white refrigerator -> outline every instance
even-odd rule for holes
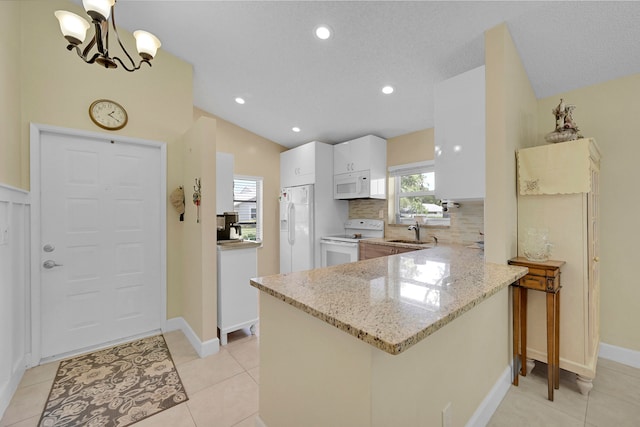
[[[314,231],[314,185],[309,185],[282,188],[280,194],[280,273],[289,273],[295,271],[307,270],[314,268],[314,244],[315,240]]]

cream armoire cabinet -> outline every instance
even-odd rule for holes
[[[595,141],[590,138],[518,150],[518,255],[524,256],[523,242],[530,228],[548,230],[548,240],[552,244],[549,259],[566,261],[561,270],[560,332],[560,368],[577,374],[577,384],[582,394],[587,394],[593,388],[592,381],[595,377],[599,343],[599,309],[600,303],[599,256],[599,183],[600,153]],[[529,292],[527,327],[528,331],[527,354],[534,361],[528,361],[529,369],[533,367],[535,360],[546,363],[546,322],[544,292]]]

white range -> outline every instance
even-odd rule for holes
[[[350,219],[344,223],[345,234],[322,237],[320,241],[321,247],[321,266],[324,267],[358,261],[359,255],[359,241],[363,239],[372,238],[380,238],[384,237],[384,221],[371,219]]]

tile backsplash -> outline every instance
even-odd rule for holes
[[[460,202],[460,208],[450,210],[450,216],[451,222],[450,226],[425,226],[421,227],[422,240],[428,240],[426,236],[435,235],[440,242],[462,244],[467,245],[484,239],[480,234],[484,229],[484,201],[474,201],[472,202]],[[379,219],[381,211],[385,222],[385,238],[397,238],[410,239],[414,238],[414,232],[407,230],[407,224],[400,225],[388,224],[388,217],[387,200],[369,199],[349,200],[349,218],[362,218]]]

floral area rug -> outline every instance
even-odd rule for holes
[[[176,369],[163,336],[157,335],[77,357],[61,362],[39,423],[39,427],[77,426],[96,427],[124,427],[188,400],[185,390]]]

